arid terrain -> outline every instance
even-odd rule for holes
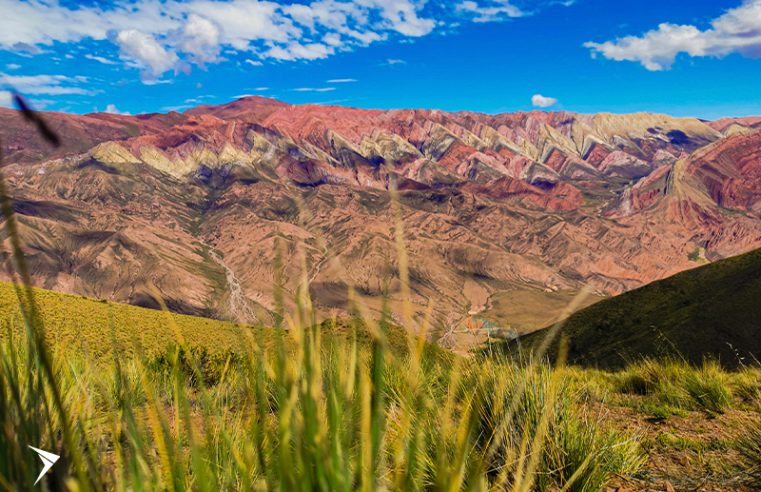
[[[0,109],[0,130],[6,175],[20,224],[20,231],[36,286],[154,308],[153,284],[173,311],[253,323],[271,322],[279,267],[288,303],[306,265],[316,312],[344,314],[349,310],[349,285],[373,312],[379,312],[384,292],[389,294],[394,314],[400,317],[397,242],[402,237],[409,260],[413,308],[417,315],[432,309],[436,335],[448,346],[468,347],[483,339],[484,323],[521,333],[540,328],[557,319],[583,285],[592,290],[579,307],[700,265],[761,247],[761,120],[755,118],[708,121],[643,113],[626,115],[535,112],[493,115],[422,110],[377,111],[313,105],[297,106],[252,96],[219,106],[201,106],[182,113],[136,115],[45,113],[46,119],[64,144],[52,149],[12,110]]]

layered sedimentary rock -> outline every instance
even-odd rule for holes
[[[14,112],[0,109],[0,131],[9,182],[34,280],[46,288],[153,306],[154,285],[173,309],[251,322],[268,322],[275,307],[276,257],[280,256],[286,300],[295,292],[305,267],[314,304],[321,314],[350,311],[349,286],[371,313],[380,310],[382,296],[389,295],[396,315],[401,298],[395,230],[401,220],[410,267],[413,310],[423,314],[430,304],[439,334],[477,314],[489,317],[499,293],[530,289],[538,292],[577,291],[586,284],[599,295],[614,295],[689,268],[761,246],[761,133],[758,118],[706,121],[649,114],[618,115],[533,112],[495,115],[418,110],[380,111],[318,106],[296,106],[260,98],[246,98],[222,106],[203,106],[181,113],[130,116],[44,114],[65,143],[58,149],[49,148]]]

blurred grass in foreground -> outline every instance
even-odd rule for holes
[[[612,475],[635,472],[643,460],[635,440],[604,428],[575,404],[579,394],[563,371],[540,365],[523,366],[494,360],[460,359],[434,349],[389,350],[387,328],[382,322],[373,336],[358,322],[325,323],[322,327],[296,326],[269,334],[265,349],[257,342],[257,331],[246,329],[248,350],[210,359],[204,351],[188,349],[181,342],[150,358],[124,357],[116,346],[112,357],[88,358],[78,351],[54,350],[50,355],[55,374],[51,382],[39,374],[36,348],[22,336],[8,334],[0,350],[1,403],[0,486],[8,491],[32,486],[40,465],[26,443],[64,455],[46,479],[48,487],[76,490],[367,490],[388,489],[483,490],[491,488],[525,490],[567,486],[567,490],[599,490]],[[62,413],[54,411],[53,383],[61,395]],[[61,440],[65,428],[71,436],[70,444]]]

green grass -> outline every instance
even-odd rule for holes
[[[31,485],[38,471],[37,463],[25,449],[27,443],[63,454],[64,458],[46,478],[48,485],[78,490],[342,490],[411,489],[482,490],[516,485],[523,490],[568,486],[568,490],[597,490],[615,474],[633,473],[640,467],[643,459],[636,440],[605,427],[577,407],[575,391],[562,371],[539,364],[518,365],[510,361],[467,359],[452,356],[387,325],[346,321],[312,325],[291,320],[286,331],[270,331],[260,344],[261,330],[248,330],[238,348],[225,352],[186,347],[181,340],[165,352],[124,354],[115,336],[109,352],[96,358],[84,352],[37,344],[32,326],[6,334],[0,352],[0,426],[7,431],[0,436],[0,489],[13,490]],[[39,321],[48,331],[63,319],[42,316]],[[46,377],[39,360],[48,358],[54,377]],[[159,312],[170,326],[177,317]],[[80,299],[61,296],[66,304]]]
[[[698,368],[681,361],[671,359],[661,360],[646,359],[614,374],[614,383],[617,390],[622,393],[635,394],[649,397],[645,405],[652,409],[653,416],[666,418],[668,414],[680,415],[682,410],[702,410],[709,413],[721,414],[739,399],[733,393],[729,381],[743,379],[725,371],[713,361],[706,361]],[[759,382],[761,375],[758,371],[753,371],[754,377],[749,369],[745,379],[753,377]]]
[[[714,361],[708,360],[698,367],[677,359],[657,359],[647,358],[616,371],[608,371],[574,366],[563,369],[571,380],[582,402],[598,403],[602,402],[631,407],[640,413],[659,420],[664,420],[672,416],[687,417],[690,412],[700,411],[709,417],[719,415],[731,409],[753,412],[761,411],[761,368],[745,368],[739,371],[726,371]]]
[[[761,425],[757,419],[756,421],[752,421],[746,422],[745,432],[739,443],[739,450],[745,461],[745,471],[752,479],[755,485],[761,487]]]
[[[100,301],[79,296],[62,294],[41,289],[33,289],[34,297],[40,314],[48,327],[45,334],[48,342],[97,357],[110,354],[113,347],[112,335],[116,340],[121,350],[129,354],[140,352],[148,355],[165,351],[176,337],[175,327],[189,344],[221,352],[242,347],[243,333],[252,329],[227,322],[178,314],[168,314],[161,311],[116,303]],[[13,285],[7,282],[0,282],[0,337],[6,336],[9,328],[18,334],[23,327],[23,317]]]
[[[660,432],[655,440],[656,444],[668,449],[693,451],[697,453],[702,453],[714,450],[723,451],[728,449],[733,445],[729,442],[725,441],[706,441],[688,438],[672,434],[668,432]]]

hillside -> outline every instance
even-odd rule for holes
[[[743,364],[758,364],[761,354],[761,249],[723,260],[675,275],[621,295],[601,301],[570,316],[562,327],[562,331],[569,339],[568,363],[609,368],[619,368],[642,357],[676,356],[698,365],[705,356],[717,359],[725,366],[733,368]],[[536,347],[545,337],[547,328],[517,339],[522,347]],[[558,348],[556,343],[551,352],[555,354]]]
[[[106,302],[75,295],[63,294],[42,289],[34,289],[35,298],[46,330],[46,338],[57,347],[70,347],[76,351],[96,357],[112,353],[113,345],[112,332],[121,352],[149,354],[163,352],[176,338],[175,327],[190,346],[200,346],[212,351],[223,352],[242,349],[246,341],[245,332],[256,333],[252,328],[242,327],[229,322],[167,312],[112,302]],[[0,281],[0,338],[7,336],[9,325],[16,333],[23,326],[18,300],[12,284]]]
[[[121,356],[141,355],[149,357],[165,353],[170,346],[177,343],[179,334],[184,345],[190,349],[196,348],[211,355],[243,354],[250,352],[253,342],[261,348],[270,348],[276,343],[275,328],[269,327],[240,325],[231,322],[152,309],[34,288],[34,294],[46,332],[46,338],[55,350],[67,350],[97,359],[103,356],[112,357],[115,342]],[[7,336],[9,326],[13,334],[20,335],[23,325],[17,297],[12,283],[0,281],[0,341]],[[318,326],[326,339],[356,339],[361,346],[371,343],[372,336],[364,323],[356,317],[324,321]],[[408,335],[399,326],[389,325],[386,332],[386,340],[395,353],[407,353]],[[432,344],[424,344],[424,354],[441,362],[451,359],[451,354]]]
[[[477,317],[526,332],[550,321],[541,308],[517,309],[514,299],[560,298],[590,284],[598,298],[615,295],[699,265],[761,247],[761,154],[761,130],[754,119],[713,122],[645,113],[620,115],[538,111],[495,115],[431,110],[365,110],[334,106],[294,105],[251,96],[221,105],[196,107],[182,113],[130,115],[42,113],[65,143],[57,150],[27,135],[32,130],[12,111],[0,108],[0,137],[8,164],[3,170],[19,219],[19,229],[36,287],[155,308],[148,280],[159,289],[171,311],[265,325],[274,320],[276,264],[281,263],[285,299],[292,299],[306,265],[318,318],[351,315],[350,286],[377,318],[386,292],[396,320],[401,321],[396,225],[401,220],[411,272],[411,303],[416,317],[433,307],[433,337],[447,336],[450,345],[464,350],[484,340],[483,332],[461,336]]]

